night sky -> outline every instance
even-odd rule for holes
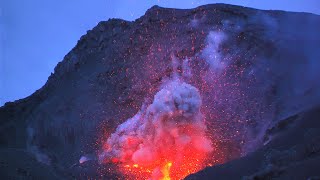
[[[191,8],[206,4],[215,3],[224,3],[233,4],[263,9],[272,9],[320,14],[320,0],[269,0],[265,1],[259,0],[198,0],[115,0],[94,0],[90,1],[80,0],[30,0],[26,1],[14,0],[0,0],[0,106],[8,101],[12,101],[29,96],[36,90],[43,86],[59,61],[75,46],[81,35],[85,34],[87,30],[92,29],[100,21],[104,21],[110,18],[121,18],[127,20],[133,20],[143,15],[147,9],[154,5],[158,5],[163,7],[184,8]]]

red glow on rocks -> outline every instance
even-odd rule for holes
[[[194,136],[192,137],[196,140],[188,145],[183,147],[182,149],[178,149],[169,145],[163,149],[158,152],[154,160],[144,162],[146,163],[138,164],[132,161],[126,162],[119,162],[119,165],[118,165],[120,172],[130,179],[143,179],[164,180],[175,180],[182,179],[188,175],[196,172],[208,166],[212,166],[212,162],[215,158],[214,155],[217,147],[212,147],[210,153],[205,151],[201,148],[197,149],[196,146],[203,146],[207,141],[206,137],[199,137],[198,129],[191,126],[181,127],[181,128],[188,133],[189,136]],[[150,156],[147,154],[143,154],[145,157]]]
[[[152,103],[148,107],[140,109],[140,112],[117,127],[116,131],[109,137],[105,144],[101,154],[99,156],[100,161],[106,163],[110,162],[118,164],[122,173],[130,178],[139,179],[180,179],[203,168],[209,164],[209,159],[213,161],[213,157],[209,157],[216,149],[207,134],[207,128],[203,116],[200,110],[202,102],[200,94],[197,88],[180,80],[176,76],[172,76],[175,77],[165,84],[156,94]]]
[[[148,165],[140,165],[136,164],[130,165],[130,164],[122,166],[121,170],[124,174],[133,179],[149,179],[151,176],[151,179],[171,180],[175,180],[182,179],[188,175],[196,172],[209,165],[205,163],[207,158],[204,154],[193,149],[186,149],[180,154],[183,154],[183,159],[179,162],[172,161],[162,158],[161,158]],[[169,157],[177,155],[172,151],[165,155]]]

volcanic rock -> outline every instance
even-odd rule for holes
[[[0,176],[6,178],[64,179],[85,178],[122,178],[114,164],[102,165],[94,161],[78,164],[80,157],[85,154],[94,154],[100,151],[103,143],[115,129],[119,125],[137,113],[144,104],[151,101],[163,82],[172,75],[172,60],[176,59],[180,64],[178,68],[185,81],[199,89],[202,100],[202,112],[208,125],[208,132],[219,152],[212,157],[213,165],[186,179],[271,179],[275,178],[298,179],[315,178],[320,176],[316,170],[320,163],[319,149],[320,65],[319,61],[320,53],[320,17],[314,14],[277,11],[268,11],[223,4],[213,4],[185,10],[165,8],[154,6],[141,17],[132,22],[116,19],[101,22],[80,39],[76,45],[55,68],[45,85],[27,98],[7,103],[0,109]]]

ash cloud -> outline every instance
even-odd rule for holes
[[[155,94],[152,104],[141,109],[136,115],[117,127],[116,131],[112,134],[106,143],[106,147],[100,155],[98,159],[102,162],[112,161],[127,164],[138,164],[144,166],[148,166],[160,160],[172,161],[174,165],[181,164],[186,149],[203,154],[207,154],[213,150],[211,142],[206,136],[206,126],[202,114],[200,110],[202,102],[199,90],[195,87],[183,81],[174,75],[172,79],[163,84],[160,91]],[[159,177],[159,170],[162,167],[155,167],[153,173],[158,174],[156,178]]]

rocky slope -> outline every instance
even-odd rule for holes
[[[164,81],[172,76],[173,69],[172,60],[176,61],[180,75],[185,81],[199,89],[203,103],[201,110],[208,124],[210,136],[218,146],[219,154],[213,157],[216,163],[223,163],[246,155],[251,152],[256,151],[243,159],[232,161],[228,164],[206,169],[193,177],[235,178],[259,176],[269,172],[265,166],[255,172],[249,167],[258,167],[264,156],[268,156],[268,162],[271,166],[273,155],[266,153],[274,149],[275,155],[285,159],[289,156],[287,152],[294,148],[304,148],[303,140],[295,137],[290,145],[283,145],[284,149],[276,149],[292,137],[290,133],[299,132],[304,137],[309,137],[308,133],[301,132],[317,124],[318,115],[317,110],[306,112],[318,106],[320,99],[320,65],[319,61],[320,55],[320,17],[312,14],[277,11],[265,11],[242,7],[222,4],[214,4],[187,10],[162,8],[155,6],[148,10],[145,15],[133,22],[116,19],[101,22],[80,39],[77,44],[56,67],[54,72],[43,87],[27,98],[6,104],[0,108],[0,156],[1,176],[17,178],[22,177],[46,178],[99,177],[102,171],[105,177],[122,177],[105,169],[113,169],[113,164],[101,166],[95,162],[74,166],[83,154],[96,154],[101,148],[102,143],[118,125],[138,112],[143,104],[150,101]],[[294,168],[298,169],[302,162],[311,169],[318,161],[317,143],[314,157],[296,150],[292,162],[278,165],[289,171],[298,172]],[[276,127],[296,114],[300,117],[299,123],[307,123],[307,126],[290,125],[288,131]],[[274,139],[275,134],[283,133],[280,140]],[[271,177],[262,175],[265,179]],[[26,166],[25,161],[31,162]],[[312,174],[305,173],[305,177]]]
[[[286,179],[290,180],[295,179],[319,179],[320,177],[319,171],[320,161],[320,120],[319,122],[320,111],[319,107],[314,109],[298,114],[284,120],[268,132],[276,136],[271,142],[260,149],[244,157],[225,164],[207,168],[195,174],[189,176],[185,179],[249,179]]]

